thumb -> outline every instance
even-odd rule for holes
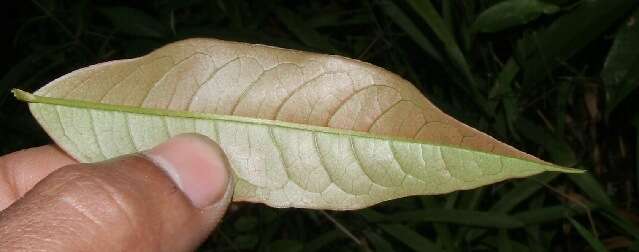
[[[217,144],[202,135],[186,134],[176,137],[146,152],[122,157],[98,163],[70,165],[57,170],[42,180],[22,198],[0,213],[0,250],[49,251],[185,251],[195,249],[215,227],[222,217],[230,201],[233,187],[227,159]]]

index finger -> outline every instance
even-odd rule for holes
[[[8,154],[0,157],[0,211],[2,211],[16,200],[21,197],[43,178],[59,168],[67,165],[77,163],[74,159],[69,156],[56,146],[52,145],[47,145],[23,150]]]

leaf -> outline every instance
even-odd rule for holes
[[[553,14],[561,9],[556,5],[537,0],[506,0],[498,3],[490,7],[481,13],[473,25],[474,30],[487,33],[496,32],[516,26],[525,24],[536,19],[543,14]]]
[[[639,86],[639,50],[637,50],[636,45],[639,44],[639,8],[626,20],[621,29],[616,36],[612,47],[608,55],[601,73],[602,78],[606,86],[607,96],[607,105],[606,110],[609,113],[625,98],[634,90]]]
[[[523,177],[547,171],[580,172],[546,163],[519,151],[457,121],[438,110],[411,84],[397,76],[375,66],[342,57],[308,53],[265,46],[205,39],[191,39],[168,45],[143,57],[103,63],[75,71],[50,83],[33,94],[14,89],[15,97],[28,102],[32,113],[57,144],[78,160],[84,162],[94,162],[150,148],[177,134],[191,132],[206,135],[220,144],[229,158],[236,184],[234,201],[262,202],[273,207],[295,207],[342,210],[363,208],[380,202],[410,195],[447,193],[455,190],[468,189],[516,177]]]

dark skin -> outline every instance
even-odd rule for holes
[[[7,251],[189,251],[195,249],[209,234],[221,219],[230,201],[232,182],[229,178],[228,163],[222,149],[207,138],[193,134],[179,136],[146,152],[121,157],[98,163],[79,164],[56,146],[50,145],[23,150],[0,157],[0,250]]]

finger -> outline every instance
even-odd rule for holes
[[[194,249],[208,235],[221,219],[231,199],[232,180],[228,168],[228,162],[223,152],[214,142],[203,136],[189,134],[176,137],[142,154],[131,155],[95,164],[75,164],[58,169],[39,183],[22,198],[5,210],[0,217],[0,247],[7,250],[48,251],[186,251]]]
[[[16,200],[21,197],[38,182],[53,171],[61,167],[77,162],[56,146],[48,145],[28,149],[16,152],[0,157],[0,211],[6,208]]]

